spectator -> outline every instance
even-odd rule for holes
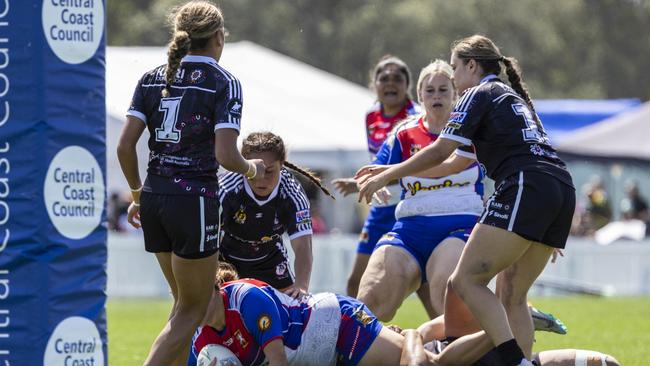
[[[587,188],[587,201],[583,223],[586,227],[586,234],[592,234],[597,230],[601,228],[610,222],[612,218],[612,212],[610,203],[602,181],[600,178],[595,178]]]
[[[626,196],[621,203],[621,211],[625,220],[640,220],[644,222],[648,222],[650,217],[647,201],[640,193],[638,183],[633,180],[626,185]]]

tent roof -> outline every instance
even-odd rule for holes
[[[630,159],[650,161],[650,101],[633,110],[605,120],[596,124],[576,130],[564,139],[562,143],[558,145],[558,151],[574,155],[621,159]]]
[[[367,149],[363,120],[366,111],[373,102],[373,95],[368,89],[289,57],[247,41],[227,44],[220,63],[242,81],[244,100],[241,137],[256,130],[269,130],[283,137],[290,150],[363,150]],[[123,120],[138,79],[147,71],[166,62],[166,47],[107,47],[107,111],[109,116]]]

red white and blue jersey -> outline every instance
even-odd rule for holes
[[[402,193],[395,215],[398,219],[411,216],[470,215],[480,215],[483,209],[483,173],[479,165],[475,162],[461,172],[447,176],[431,178],[425,178],[414,176],[408,176],[401,179]],[[406,121],[396,129],[393,135],[389,136],[377,156],[378,164],[396,164],[408,159],[423,148],[434,142],[439,136],[428,131],[424,124],[424,116],[418,116]],[[460,155],[467,155],[463,152],[456,151]]]
[[[223,284],[221,290],[225,311],[225,326],[221,331],[206,325],[198,328],[193,338],[188,362],[188,366],[195,366],[198,355],[201,349],[208,344],[217,344],[225,346],[234,353],[243,365],[261,366],[265,362],[264,347],[274,339],[282,339],[289,363],[299,365],[330,365],[337,361],[339,365],[354,366],[358,364],[381,331],[382,326],[380,322],[364,304],[350,297],[326,293],[314,294],[301,301],[292,298],[274,289],[266,283],[251,279],[244,279]],[[327,361],[322,357],[330,355]]]
[[[421,111],[419,105],[409,99],[404,107],[396,114],[392,117],[388,117],[384,115],[383,105],[377,101],[368,111],[366,115],[366,125],[368,148],[371,155],[371,160],[377,154],[382,144],[397,123],[413,115],[419,114]]]
[[[166,85],[166,65],[160,66],[144,74],[137,85],[127,115],[133,116],[145,123],[150,135],[148,143],[149,149],[148,177],[143,190],[156,193],[179,194],[189,194],[216,197],[218,163],[215,156],[215,131],[223,127],[239,131],[242,108],[242,94],[240,82],[211,57],[189,55],[183,58],[174,81],[169,87],[169,97],[162,97],[161,93]]]
[[[285,347],[296,349],[300,344],[303,329],[309,320],[311,310],[307,303],[303,303],[275,290],[264,282],[252,279],[244,279],[223,284],[221,289],[225,310],[225,328],[220,331],[209,326],[199,327],[193,338],[191,353],[188,365],[195,365],[198,354],[203,347],[208,344],[220,344],[231,350],[243,364],[252,366],[261,365],[265,359],[263,350],[266,345],[275,339],[283,339]]]

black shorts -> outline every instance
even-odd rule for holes
[[[501,228],[519,235],[526,239],[541,243],[556,248],[564,248],[570,229],[575,208],[575,189],[549,174],[529,171],[522,171],[509,177],[498,184],[494,193],[488,200],[479,222],[485,224]]]
[[[294,279],[290,269],[288,259],[284,253],[279,249],[269,253],[261,259],[248,259],[230,256],[226,247],[220,252],[220,259],[233,265],[236,269],[240,278],[253,278],[267,283],[277,289],[284,289],[294,284]]]
[[[140,215],[144,238],[146,251],[154,253],[171,252],[182,258],[191,259],[205,258],[217,252],[219,248],[220,220],[220,208],[218,199],[192,195],[167,195],[142,192],[140,200]]]

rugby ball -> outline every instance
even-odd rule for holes
[[[221,345],[215,344],[209,344],[202,348],[197,358],[197,366],[210,366],[213,361],[216,360],[215,366],[242,366],[242,364],[232,351],[225,347]]]

